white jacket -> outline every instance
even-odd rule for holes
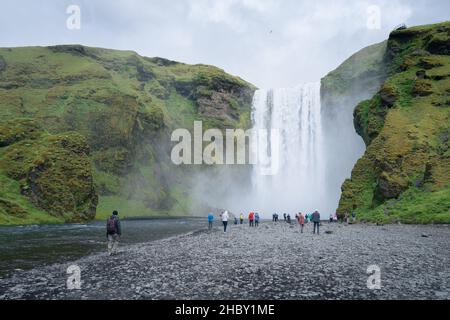
[[[228,216],[228,211],[225,211],[222,215],[222,221],[228,221],[229,215]]]

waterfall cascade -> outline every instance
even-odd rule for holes
[[[275,212],[279,214],[288,213],[292,215],[297,212],[309,213],[316,209],[326,218],[335,208],[335,204],[329,204],[326,197],[325,162],[320,97],[320,83],[312,83],[290,88],[285,88],[255,91],[252,114],[253,132],[265,129],[267,133],[274,129],[275,135],[258,136],[257,161],[253,168],[252,176],[254,209],[268,218]]]

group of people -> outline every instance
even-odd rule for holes
[[[315,234],[317,228],[317,234],[319,234],[320,219],[320,213],[316,209],[313,213],[309,214],[303,215],[302,211],[295,215],[295,217],[301,227],[301,233],[303,233],[303,229],[306,222],[307,224],[309,221],[313,222],[313,233]],[[286,219],[285,219],[287,223],[291,223],[289,213]]]
[[[320,214],[317,209],[313,213],[304,215],[304,214],[300,212],[294,216],[301,227],[301,233],[303,233],[304,224],[310,221],[314,223],[313,232],[315,234],[317,229],[317,234],[319,234],[320,218]],[[260,216],[258,212],[250,212],[248,215],[249,227],[258,227],[260,220]],[[226,210],[221,212],[220,216],[223,226],[223,232],[226,233],[228,224],[228,220],[230,219],[230,213]],[[208,229],[211,230],[213,226],[214,216],[213,212],[208,212]],[[238,222],[238,218],[234,215],[234,223],[235,225],[244,223],[244,214],[240,213]],[[285,223],[291,223],[291,219],[290,214],[283,213]],[[278,222],[278,214],[274,213],[272,216],[272,222]]]
[[[108,242],[108,254],[113,255],[117,253],[118,246],[121,235],[121,227],[118,213],[115,209],[111,216],[107,219],[106,228],[106,235]],[[313,232],[319,234],[320,220],[320,214],[317,209],[312,213],[304,215],[301,211],[295,215],[295,218],[298,222],[301,228],[301,233],[303,233],[304,225],[310,221],[314,223]],[[250,212],[248,215],[249,227],[259,227],[260,217],[258,212]],[[228,221],[230,217],[229,211],[225,210],[220,215],[222,221],[224,234],[227,231]],[[239,222],[242,226],[244,222],[244,214],[240,212],[239,219],[234,215],[234,223],[236,226]],[[208,215],[208,227],[210,231],[213,227],[214,215],[211,211]],[[290,214],[283,213],[284,222],[291,224],[291,219]],[[330,223],[338,221],[337,215],[336,213],[330,216]],[[278,213],[273,213],[272,218],[272,222],[278,222]],[[349,223],[349,213],[344,213],[344,222]],[[351,215],[352,221],[356,222],[356,213],[353,211]]]
[[[252,227],[259,227],[260,217],[258,212],[250,212],[248,216],[249,226]],[[223,226],[223,231],[225,232],[227,231],[228,221],[230,219],[230,215],[228,211],[226,210],[221,212],[220,216]],[[213,226],[214,216],[213,212],[209,212],[208,215],[208,229],[211,230]],[[235,215],[234,218],[234,225],[238,225],[239,222],[242,225],[244,222],[244,215],[242,212],[239,217],[239,221],[238,223],[238,219]]]

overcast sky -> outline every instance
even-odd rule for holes
[[[404,22],[409,25],[425,24],[450,20],[450,0],[372,0],[368,1],[328,0],[301,1],[297,0],[223,0],[219,1],[195,0],[80,0],[10,1],[0,0],[0,47],[78,43],[85,45],[109,48],[133,50],[144,56],[159,56],[188,63],[202,63],[215,65],[262,88],[292,86],[305,82],[317,81],[356,51],[368,45],[384,40],[394,26]],[[65,22],[70,15],[65,12],[71,4],[78,5],[81,11],[81,29],[69,30]]]

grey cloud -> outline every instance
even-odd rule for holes
[[[395,25],[404,22],[410,25],[439,22],[449,19],[450,3],[446,0],[415,1],[399,0],[380,0],[351,2],[342,0],[309,1],[289,0],[224,0],[218,1],[197,0],[159,1],[131,0],[108,1],[102,0],[80,1],[33,1],[17,0],[2,4],[0,15],[0,46],[47,45],[65,43],[73,43],[110,48],[134,50],[145,56],[160,56],[189,63],[204,63],[216,65],[261,87],[293,86],[299,83],[317,80],[353,53],[367,45],[384,40]],[[69,30],[65,27],[66,7],[70,4],[77,4],[81,6],[82,20],[82,30]],[[381,29],[371,31],[366,27],[367,9],[369,5],[379,5],[381,12]]]

